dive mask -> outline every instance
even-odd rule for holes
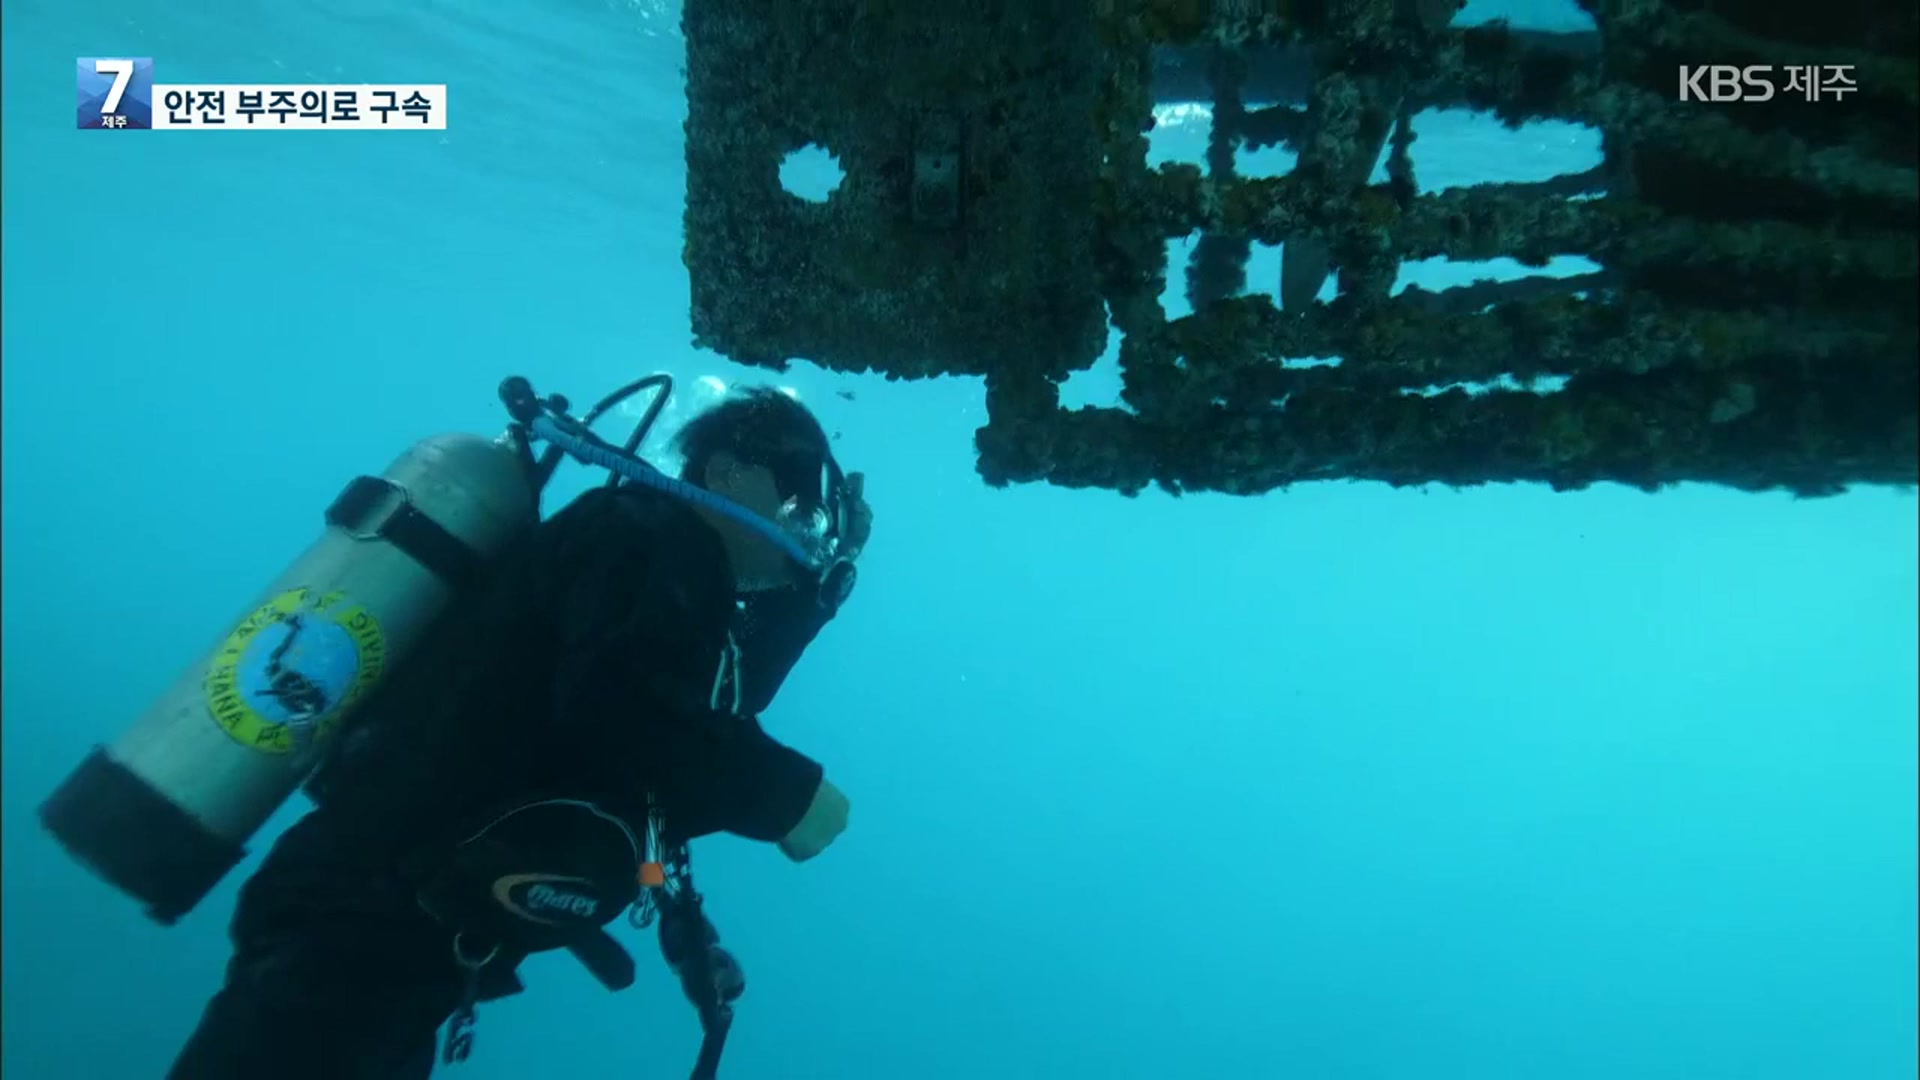
[[[864,477],[862,473],[844,474],[830,457],[822,464],[818,494],[787,498],[775,515],[774,522],[806,557],[802,567],[815,578],[819,605],[830,613],[835,612],[851,594],[857,577],[855,564],[871,531],[871,510],[864,498]]]

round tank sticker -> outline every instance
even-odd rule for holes
[[[336,592],[322,594],[304,586],[278,594],[244,620],[217,648],[203,686],[213,720],[239,742],[263,753],[288,754],[307,749],[328,735],[343,715],[381,677],[386,657],[385,639],[374,616]]]

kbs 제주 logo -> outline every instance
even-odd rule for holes
[[[395,130],[444,131],[447,127],[447,87],[437,84],[158,84],[152,58],[82,57],[77,59],[77,127],[84,130],[335,131]]]

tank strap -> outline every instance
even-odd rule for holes
[[[405,489],[386,478],[362,475],[350,482],[325,513],[326,521],[357,539],[381,539],[391,544],[456,589],[464,589],[478,579],[485,563],[476,551],[412,504]]]

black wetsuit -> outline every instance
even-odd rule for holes
[[[286,832],[241,893],[231,930],[235,950],[225,981],[169,1075],[170,1080],[414,1080],[433,1069],[437,1030],[458,1004],[464,982],[453,959],[451,930],[423,912],[409,867],[451,844],[479,815],[538,796],[583,798],[637,819],[651,791],[675,837],[690,838],[722,830],[765,842],[783,837],[801,818],[822,776],[821,766],[765,735],[755,718],[824,621],[810,594],[758,593],[742,608],[718,536],[679,501],[624,486],[590,491],[542,524],[388,681],[319,778],[318,808]],[[511,959],[484,972],[481,1000],[517,991]],[[738,646],[738,664],[727,663],[729,632]]]

